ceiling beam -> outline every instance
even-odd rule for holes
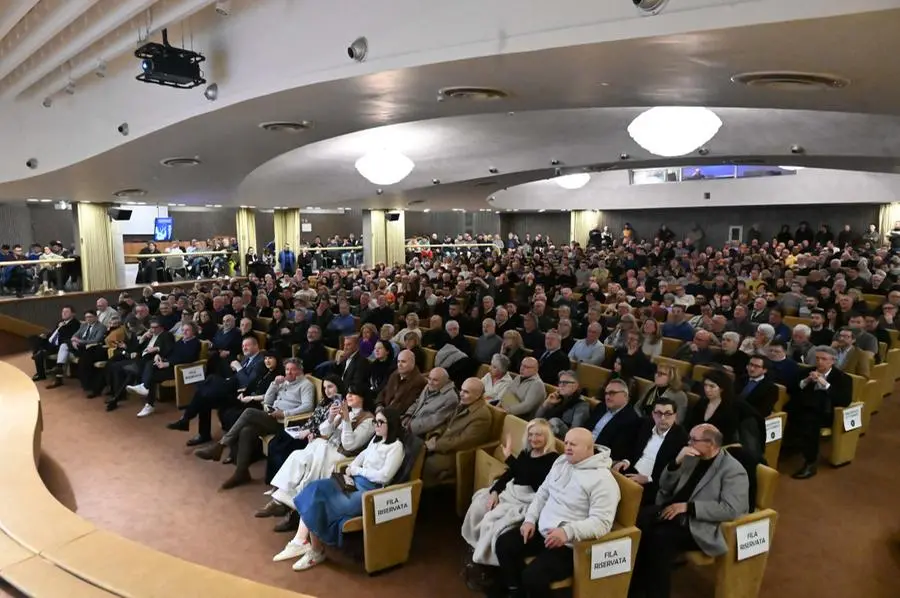
[[[13,0],[12,5],[6,8],[2,15],[0,15],[0,43],[6,36],[15,26],[40,0]]]
[[[100,61],[110,62],[117,57],[127,52],[133,52],[137,47],[134,39],[124,35],[120,40],[87,57],[72,68],[70,72],[61,72],[32,88],[35,95],[42,96],[52,96],[64,89],[69,81],[76,81],[92,73]],[[158,12],[154,11],[150,35],[154,34],[162,29],[176,24],[216,1],[214,0],[187,0]]]
[[[45,18],[38,20],[33,29],[19,44],[11,46],[8,54],[4,55],[0,64],[0,81],[4,78],[52,39],[61,31],[94,5],[99,0],[66,0],[60,7]]]
[[[3,97],[9,98],[17,96],[57,68],[62,65],[152,6],[159,0],[128,0],[116,3],[114,10],[105,13],[102,17],[80,32],[65,44],[58,47],[46,56],[42,56],[38,64],[24,73],[3,91]]]

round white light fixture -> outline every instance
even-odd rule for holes
[[[701,107],[654,107],[637,116],[626,129],[628,133],[636,143],[652,154],[665,157],[674,157],[686,155],[707,144],[717,133],[723,123],[715,113],[707,108]]]
[[[783,165],[778,167],[784,170],[796,171],[804,169],[806,167],[800,166],[787,166]]]
[[[588,173],[575,173],[554,178],[553,181],[559,186],[564,189],[571,190],[579,189],[585,186],[591,179],[591,175]]]
[[[355,162],[355,167],[362,176],[372,183],[378,185],[392,185],[403,180],[411,173],[415,166],[413,161],[401,153],[387,148],[383,148],[364,155]]]

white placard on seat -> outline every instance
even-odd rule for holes
[[[412,488],[407,486],[393,491],[376,494],[373,498],[375,513],[375,523],[376,525],[407,516],[412,514]]]
[[[765,519],[736,527],[737,555],[737,560],[740,561],[768,552],[770,544],[769,531],[770,528],[769,519]]]
[[[843,412],[843,423],[844,431],[850,431],[861,427],[862,421],[862,405],[857,405],[855,406],[845,408]]]
[[[203,365],[199,365],[190,367],[181,369],[184,384],[194,384],[205,380],[205,373]]]
[[[616,540],[598,543],[591,546],[591,580],[593,580],[629,572],[632,566],[631,560],[632,542],[630,536]]]
[[[782,438],[783,432],[782,419],[779,417],[765,419],[766,427],[766,443],[774,442]]]

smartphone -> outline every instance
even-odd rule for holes
[[[342,399],[337,398],[333,400],[333,405],[337,407],[340,407],[342,403]]]

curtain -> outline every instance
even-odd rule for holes
[[[365,226],[366,222],[364,218],[364,235],[368,235],[371,250],[364,260],[366,265],[372,266],[378,263],[385,263],[387,260],[386,241],[385,212],[382,210],[371,210],[369,213],[368,224],[369,226],[367,231]]]
[[[570,228],[570,236],[571,240],[579,243],[583,247],[587,246],[590,231],[599,225],[602,216],[601,212],[594,210],[573,210],[570,214],[571,223]]]
[[[879,212],[879,231],[882,236],[886,237],[894,227],[894,223],[900,220],[900,203],[881,204]]]
[[[262,249],[257,247],[256,228],[256,215],[254,210],[249,208],[239,208],[236,213],[236,233],[239,250],[239,255],[240,271],[245,277],[247,273],[247,268],[245,256],[250,247],[255,249],[260,256],[263,252]]]
[[[97,204],[77,203],[77,213],[81,251],[81,261],[83,288],[87,292],[107,290],[117,288],[117,277],[112,224],[107,212],[110,204]]]
[[[279,252],[283,249],[285,244],[289,244],[291,249],[296,253],[300,244],[300,212],[298,208],[290,208],[292,209],[275,210],[274,216],[275,242],[275,251],[276,259]]]
[[[399,219],[395,221],[389,221],[385,218],[384,227],[385,225],[386,264],[405,264],[405,246],[406,242],[405,227],[405,211],[399,210]]]

